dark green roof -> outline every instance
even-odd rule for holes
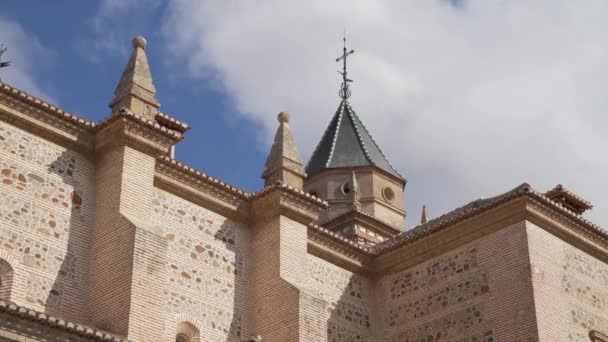
[[[405,180],[392,166],[388,161],[363,124],[350,105],[347,100],[342,100],[336,112],[322,138],[312,155],[306,168],[306,172],[309,176],[317,173],[324,169],[363,166],[375,166],[402,180]]]

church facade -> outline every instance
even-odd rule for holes
[[[382,341],[401,342],[608,341],[608,233],[583,217],[592,204],[560,185],[541,193],[525,183],[493,198],[476,200],[434,219],[423,212],[420,224],[406,231],[404,202],[405,178],[387,160],[345,95],[305,168],[289,127],[289,113],[279,113],[275,138],[262,173],[264,188],[254,193],[245,192],[173,159],[174,147],[189,129],[188,125],[160,111],[142,37],[136,37],[130,58],[116,89],[108,118],[93,123],[5,84],[0,84],[0,341],[162,341],[367,342]]]

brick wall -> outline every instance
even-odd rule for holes
[[[525,223],[522,222],[446,253],[401,272],[384,277],[378,284],[380,308],[384,307],[379,324],[383,325],[378,331],[378,340],[391,341],[536,341],[536,332],[527,240]]]
[[[170,341],[175,338],[176,330],[180,322],[188,322],[199,330],[202,341],[237,341],[244,336],[247,310],[247,293],[249,270],[248,244],[250,239],[248,229],[241,224],[160,189],[155,189],[150,200],[153,210],[153,222],[162,232],[162,236],[168,244],[167,251],[162,267],[164,275],[163,292],[164,317],[166,321],[165,340]]]
[[[608,265],[551,234],[545,230],[529,222],[527,226],[529,238],[535,299],[540,341],[567,341],[578,342],[589,341],[589,330],[597,330],[604,333],[608,332]]]
[[[311,305],[322,306],[323,311],[318,319],[323,323],[319,331],[326,332],[324,340],[340,342],[357,341],[370,341],[371,337],[370,329],[371,323],[371,305],[369,289],[369,282],[366,277],[352,273],[313,255],[308,255],[306,268],[307,290],[318,302]],[[313,317],[317,313],[312,312],[308,315]]]
[[[84,295],[89,243],[88,239],[93,220],[94,204],[94,193],[93,189],[94,167],[92,162],[80,154],[33,135],[4,122],[0,122],[0,258],[8,262],[14,270],[13,288],[10,299],[21,305],[81,322],[84,312]]]

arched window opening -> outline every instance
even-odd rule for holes
[[[176,337],[175,342],[200,342],[200,333],[196,326],[189,322],[180,322],[177,326],[176,333]]]
[[[188,336],[182,333],[180,333],[176,335],[176,342],[191,342]]]
[[[0,259],[0,300],[10,300],[13,278],[13,270],[9,263],[4,260]]]

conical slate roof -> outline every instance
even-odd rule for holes
[[[375,166],[402,180],[406,180],[390,164],[367,130],[346,99],[343,99],[322,138],[312,155],[306,168],[306,172],[309,176],[317,173],[324,169],[335,168],[365,166]]]

